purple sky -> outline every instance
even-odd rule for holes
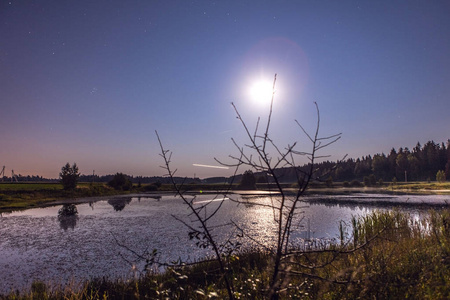
[[[313,128],[315,117],[314,101],[318,102],[321,111],[323,135],[343,132],[342,140],[326,150],[334,161],[347,153],[351,157],[387,152],[393,147],[412,146],[431,140],[442,142],[450,138],[450,1],[444,1],[94,1],[15,1],[1,0],[0,9],[0,168],[5,165],[7,174],[38,175],[56,178],[63,164],[77,162],[82,173],[91,174],[93,170],[100,175],[122,172],[132,175],[155,176],[164,174],[157,141],[154,131],[158,131],[166,147],[173,151],[173,163],[179,175],[203,177],[232,175],[230,170],[199,167],[192,164],[215,165],[214,157],[226,160],[229,154],[237,154],[229,138],[245,141],[243,132],[230,104],[234,102],[252,129],[257,117],[266,115],[267,105],[257,104],[249,99],[248,90],[253,83],[261,78],[272,80],[274,73],[278,73],[277,92],[272,132],[274,140],[283,146],[297,140],[302,143],[299,148],[306,151],[309,147],[293,119],[298,120],[309,129]]]

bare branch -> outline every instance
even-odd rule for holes
[[[190,229],[194,236],[199,237],[206,240],[207,244],[204,246],[211,246],[214,252],[226,285],[229,298],[234,300],[234,295],[232,285],[228,279],[226,275],[226,270],[224,262],[222,258],[220,250],[211,232],[211,228],[207,226],[208,217],[202,218],[199,213],[200,211],[195,208],[193,200],[194,198],[190,201],[185,197],[180,188],[175,182],[170,166],[169,160],[167,156],[168,151],[165,150],[162,143],[157,131],[155,131],[157,136],[158,141],[161,149],[161,153],[163,158],[165,162],[166,169],[169,175],[171,182],[175,189],[177,194],[183,201],[188,207],[191,213],[199,223],[201,230],[196,229],[191,226],[179,218],[175,216],[174,217],[181,222],[188,228]]]
[[[271,101],[265,129],[260,129],[261,117],[257,119],[255,130],[252,133],[233,102],[231,104],[240,122],[247,137],[247,142],[241,146],[232,138],[232,142],[237,149],[238,155],[230,155],[231,163],[226,163],[214,158],[221,165],[235,168],[234,181],[238,169],[242,167],[249,167],[252,171],[263,172],[267,178],[270,192],[276,191],[276,195],[269,194],[270,203],[254,201],[243,197],[239,198],[227,197],[229,190],[224,193],[221,201],[207,215],[206,211],[212,201],[199,205],[195,203],[194,198],[188,200],[173,179],[174,172],[170,170],[171,152],[163,148],[162,143],[156,132],[161,149],[161,155],[165,162],[164,168],[167,172],[176,190],[177,194],[189,208],[190,216],[195,222],[190,224],[174,216],[188,228],[196,238],[201,238],[211,246],[219,263],[222,276],[226,281],[229,297],[233,298],[231,282],[227,281],[225,262],[221,256],[221,252],[226,250],[233,243],[229,238],[223,245],[218,245],[214,239],[213,228],[207,224],[222,208],[225,199],[238,204],[253,205],[271,209],[276,227],[276,244],[273,249],[274,257],[274,265],[268,293],[274,299],[281,290],[289,275],[318,276],[304,273],[297,270],[290,270],[290,267],[305,268],[311,270],[321,267],[321,265],[303,265],[287,259],[292,255],[304,255],[289,251],[292,244],[290,237],[294,225],[298,220],[297,216],[302,213],[300,202],[310,182],[315,179],[319,179],[320,174],[315,166],[317,159],[329,158],[329,155],[317,155],[319,151],[337,142],[341,137],[341,133],[323,137],[319,137],[320,123],[320,113],[318,104],[314,102],[317,114],[317,121],[314,134],[309,134],[297,120],[294,121],[309,140],[311,148],[307,151],[297,150],[298,142],[294,141],[285,147],[279,147],[269,135],[272,118],[277,74],[274,75]],[[282,184],[285,174],[280,173],[281,168],[288,168],[289,172],[293,172],[299,186],[294,195],[285,192]],[[236,223],[231,222],[241,233],[264,249],[269,249],[246,234]],[[300,167],[295,160],[304,157],[308,159],[309,163]],[[342,252],[332,253],[332,259],[324,263],[329,265]],[[341,283],[337,279],[332,282]]]

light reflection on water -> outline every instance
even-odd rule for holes
[[[175,216],[189,222],[189,212],[180,199],[172,196],[163,196],[158,198],[142,197],[117,197],[102,201],[77,205],[79,214],[74,226],[64,226],[58,219],[58,211],[62,206],[42,208],[0,215],[0,293],[5,293],[13,289],[29,287],[32,281],[37,279],[56,284],[73,280],[78,281],[92,277],[102,277],[107,275],[113,278],[133,276],[130,263],[137,259],[129,251],[118,246],[116,240],[138,253],[142,253],[146,250],[158,249],[161,261],[169,262],[179,259],[192,261],[213,254],[195,246],[195,241],[189,240],[187,228],[172,216]],[[292,241],[300,244],[305,238],[321,238],[330,239],[337,238],[339,222],[343,221],[348,223],[352,216],[364,216],[379,207],[360,204],[337,204],[318,202],[301,203],[298,210],[302,212],[293,223]],[[275,229],[274,215],[271,209],[253,204],[238,205],[227,198],[218,214],[210,221],[210,225],[227,224],[231,220],[244,230],[247,237],[239,240],[245,248],[262,244],[269,247],[275,243]],[[229,225],[216,228],[213,233],[219,242],[223,242],[230,237],[235,237],[238,231]],[[198,206],[215,197],[210,195],[199,195],[196,200]],[[419,219],[427,210],[425,209],[405,209]],[[267,195],[251,199],[253,202],[269,204],[271,200]],[[208,206],[206,212],[212,212],[221,201],[215,201]],[[142,264],[137,263],[138,267],[143,268]]]

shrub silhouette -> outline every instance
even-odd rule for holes
[[[255,190],[256,188],[256,180],[255,176],[251,170],[246,170],[243,175],[240,183],[238,187],[240,189]]]
[[[436,176],[436,180],[440,183],[442,183],[446,181],[446,175],[444,171],[442,170],[441,170],[437,172]]]
[[[108,185],[112,187],[117,190],[119,190],[128,191],[132,189],[132,182],[128,179],[126,175],[122,173],[116,173],[111,181],[108,182]]]

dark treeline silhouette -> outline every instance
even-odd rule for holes
[[[0,179],[0,182],[6,182],[4,183],[12,182],[16,182],[16,180],[19,182],[59,182],[59,180],[57,179],[51,179],[45,178],[41,176],[37,175],[31,175],[33,176],[27,175],[29,176],[24,176],[20,174],[18,174],[13,178],[6,176]]]
[[[124,174],[132,183],[137,184],[141,183],[142,184],[159,183],[163,184],[167,184],[171,183],[169,177],[157,176],[153,176],[149,177],[145,176],[135,176]],[[80,182],[111,182],[114,178],[116,174],[112,174],[106,175],[101,176],[95,175],[80,175]],[[176,177],[177,183],[184,183],[188,184],[195,183],[199,183],[202,181],[197,178]]]
[[[351,158],[337,164],[328,161],[320,163],[317,166],[319,175],[329,174],[334,181],[341,181],[362,180],[366,177],[373,176],[378,180],[388,181],[392,181],[394,178],[399,181],[426,181],[435,180],[437,172],[441,170],[445,172],[447,178],[449,178],[450,172],[450,140],[448,140],[446,146],[444,143],[438,144],[431,140],[422,146],[419,142],[411,151],[408,147],[396,149],[392,148],[388,155],[383,153],[372,156],[367,156],[355,159]]]
[[[369,184],[374,184],[380,180],[389,182],[393,180],[400,181],[405,181],[405,176],[408,181],[432,181],[436,180],[436,175],[438,171],[445,171],[446,178],[450,178],[450,140],[448,140],[446,146],[444,143],[438,144],[431,140],[422,146],[419,142],[412,150],[406,147],[397,149],[392,148],[388,155],[383,153],[379,154],[365,156],[357,159],[351,158],[342,161],[338,163],[330,161],[326,161],[315,164],[315,176],[320,180],[324,182],[331,180],[337,182],[365,181],[370,180]],[[293,183],[297,181],[295,171],[291,168],[281,168],[276,170],[277,175],[282,183]],[[263,183],[272,182],[271,178],[262,173],[254,173],[258,183]],[[238,183],[242,175],[237,175],[234,181]],[[305,165],[300,168],[306,171],[309,165]]]
[[[347,159],[338,163],[330,161],[325,161],[320,163],[316,163],[316,176],[324,180],[331,178],[334,181],[340,182],[357,180],[363,181],[365,177],[369,177],[384,181],[392,181],[394,178],[399,181],[405,181],[405,175],[408,181],[434,181],[438,171],[444,171],[447,179],[450,178],[450,138],[446,144],[429,141],[423,145],[419,143],[411,150],[407,147],[396,149],[392,148],[388,154],[380,153],[382,154],[368,155],[357,159],[351,158]],[[177,184],[185,183],[186,184],[205,183],[209,184],[238,183],[241,181],[242,175],[237,175],[234,179],[231,177],[212,177],[201,180],[197,178],[173,177]],[[132,183],[139,184],[149,184],[153,183],[170,184],[170,178],[161,176],[138,176],[126,175]],[[295,171],[291,168],[281,168],[276,170],[281,182],[286,183],[292,183],[297,181]],[[80,175],[79,182],[109,182],[113,179],[115,174],[101,176],[95,175]],[[59,179],[47,179],[40,176],[23,176],[19,174],[16,178],[21,182],[59,182]],[[257,183],[264,183],[271,182],[271,178],[262,173],[254,173]],[[4,182],[10,182],[11,178],[6,176],[2,178]],[[305,164],[302,168],[306,171],[309,166]]]

